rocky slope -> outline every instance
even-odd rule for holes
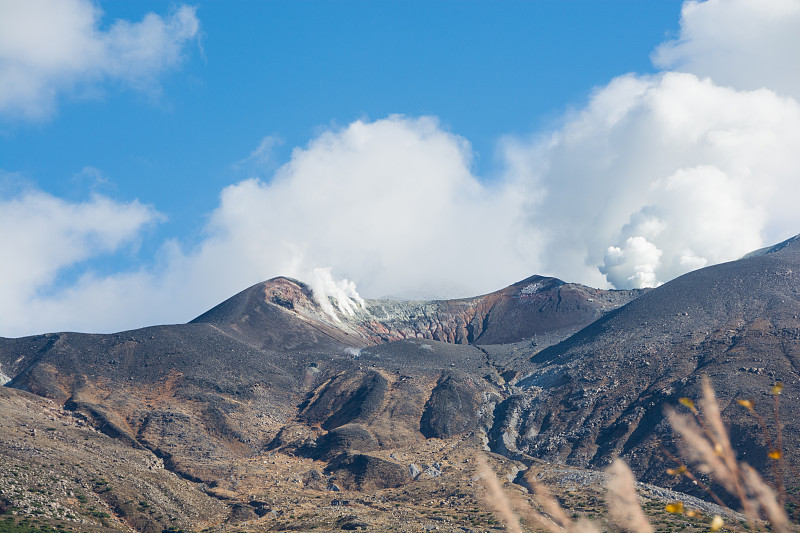
[[[321,310],[304,284],[280,277],[247,289],[186,325],[159,326],[109,335],[64,333],[0,340],[0,364],[11,379],[6,385],[50,399],[110,437],[135,449],[151,452],[171,472],[215,490],[236,492],[237,483],[231,481],[231,465],[245,464],[261,453],[285,453],[300,460],[322,461],[311,484],[361,490],[402,486],[415,478],[414,469],[382,454],[422,447],[430,439],[448,439],[483,432],[491,423],[494,405],[507,395],[505,380],[478,342],[502,339],[518,341],[537,334],[553,343],[636,296],[635,292],[601,291],[537,276],[493,294],[465,300],[436,302],[369,301],[355,315],[330,316]]]
[[[93,429],[84,418],[60,407],[54,402],[9,388],[0,390],[0,460],[0,528],[19,521],[46,530],[110,533],[130,530],[156,533],[192,530],[229,532],[252,531],[300,531],[333,532],[361,529],[390,532],[442,531],[447,532],[484,531],[501,528],[487,505],[474,460],[479,448],[470,438],[429,439],[412,449],[390,453],[376,452],[387,462],[408,464],[405,484],[395,488],[347,490],[328,478],[322,461],[274,451],[264,451],[230,464],[226,486],[211,486],[180,478],[168,470],[164,462],[146,450],[136,449]],[[604,514],[604,480],[601,473],[545,464],[533,466],[531,474],[548,485],[568,509],[598,517]],[[640,493],[656,524],[692,533],[708,530],[706,516],[721,512],[715,506],[655,487],[641,486]],[[505,485],[505,490],[516,499],[530,498],[523,487],[509,481],[517,478],[524,465],[489,453],[489,461]],[[664,503],[677,500],[704,514],[693,518],[680,517],[664,512]],[[352,478],[371,479],[369,468],[351,474]],[[728,528],[737,532],[737,517],[731,515]]]
[[[315,300],[309,288],[300,282],[287,278],[276,278],[253,286],[200,316],[191,322],[213,324],[232,336],[255,346],[289,349],[323,336],[351,345],[370,345],[405,339],[428,339],[457,344],[496,344],[511,343],[541,335],[567,336],[611,310],[621,306],[635,298],[643,291],[613,291],[596,289],[577,284],[569,284],[555,278],[533,276],[499,291],[482,296],[457,300],[427,301],[367,300],[351,314],[339,311],[334,302],[335,315],[325,314]]]
[[[109,335],[63,333],[0,340],[0,371],[8,378],[1,400],[20,413],[29,410],[42,428],[50,416],[93,429],[100,457],[115,456],[117,447],[129,449],[131,466],[145,459],[163,466],[163,480],[148,481],[148,499],[157,500],[176,474],[187,486],[185,512],[159,510],[159,520],[129,505],[145,489],[143,473],[133,469],[117,482],[128,508],[100,497],[112,520],[91,522],[98,528],[132,527],[142,530],[210,524],[221,529],[252,523],[281,522],[285,509],[318,515],[313,500],[361,499],[363,509],[381,507],[380,494],[390,494],[393,502],[423,501],[442,489],[441,498],[475,497],[473,455],[482,449],[497,452],[496,463],[513,478],[525,466],[544,468],[541,461],[598,469],[618,454],[626,458],[643,480],[671,486],[659,448],[673,445],[662,411],[683,396],[696,397],[701,376],[710,376],[724,405],[734,441],[753,465],[765,468],[766,450],[756,420],[734,402],[738,398],[755,398],[758,411],[771,422],[769,388],[776,381],[784,381],[783,412],[798,413],[798,369],[800,365],[800,240],[791,240],[741,260],[696,271],[650,291],[605,291],[535,276],[488,295],[453,301],[417,302],[368,300],[353,313],[324,313],[305,284],[283,277],[254,285],[185,325],[159,326]],[[21,461],[38,446],[42,431],[33,436],[33,448],[20,448],[19,419],[0,426],[0,457]],[[787,462],[797,467],[800,428],[794,417],[786,417],[784,432]],[[315,527],[339,528],[340,509],[331,509]],[[68,457],[81,438],[63,439],[55,456]],[[96,478],[108,481],[114,465],[95,461]],[[438,490],[436,479],[450,480]],[[202,504],[203,494],[215,503]]]
[[[0,503],[5,509],[16,508],[19,513],[30,516],[41,516],[70,523],[84,531],[126,530],[133,528],[139,531],[158,532],[168,528],[186,528],[205,523],[217,523],[227,516],[226,505],[164,468],[164,462],[153,454],[98,432],[80,415],[61,409],[58,404],[40,397],[10,388],[0,388],[0,427],[2,467],[0,474]]]
[[[515,383],[518,392],[499,405],[492,437],[495,449],[511,456],[529,456],[583,466],[600,467],[617,455],[627,458],[642,479],[662,484],[674,482],[664,471],[670,463],[659,450],[662,445],[671,446],[672,438],[664,417],[664,406],[677,404],[679,397],[698,398],[701,378],[708,375],[715,387],[741,458],[768,473],[767,443],[756,419],[735,401],[752,398],[774,437],[772,386],[776,381],[786,384],[782,396],[784,452],[786,460],[797,468],[800,427],[796,413],[800,412],[800,240],[793,239],[760,254],[689,273],[646,294],[602,318],[562,342],[541,351],[529,350],[525,376]],[[685,482],[680,488],[690,491],[694,488]]]

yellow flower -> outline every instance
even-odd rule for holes
[[[720,515],[715,515],[713,519],[712,520],[710,527],[711,531],[714,532],[719,531],[724,525],[724,521]]]
[[[737,403],[741,406],[747,408],[749,411],[753,412],[754,408],[754,401],[751,399],[743,400],[745,399],[736,399]]]
[[[669,475],[676,476],[680,476],[686,472],[687,468],[685,466],[681,466],[677,468],[670,468],[666,469],[666,473]]]
[[[684,506],[682,502],[675,502],[670,504],[666,505],[665,510],[670,513],[675,514],[684,514]]]
[[[777,460],[781,459],[782,455],[781,451],[776,449],[768,452],[768,457],[771,459]]]
[[[773,386],[771,390],[772,394],[776,396],[781,394],[783,387],[784,386],[782,382],[776,382]]]
[[[695,407],[694,403],[690,398],[686,397],[682,397],[679,399],[679,403],[684,406],[696,413],[697,411]]]

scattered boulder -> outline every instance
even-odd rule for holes
[[[427,402],[420,423],[420,431],[427,438],[446,438],[472,430],[476,427],[478,420],[477,412],[480,400],[478,390],[470,377],[454,372],[446,372],[440,377]]]
[[[319,438],[314,442],[297,451],[316,459],[329,460],[344,452],[352,451],[364,452],[377,450],[380,446],[372,433],[360,424],[347,424],[334,429]]]
[[[349,423],[366,420],[383,406],[385,396],[388,390],[388,380],[377,371],[356,372],[352,375],[344,374],[339,375],[324,386],[320,392],[305,408],[300,419],[312,424],[319,424],[324,430],[331,430]]]
[[[260,516],[253,507],[246,504],[236,503],[232,505],[229,517],[229,521],[234,522],[240,522],[255,519]]]
[[[442,475],[441,463],[437,462],[432,465],[426,467],[426,468],[422,474],[430,478],[436,478]]]
[[[337,482],[349,490],[371,490],[398,487],[413,480],[407,468],[398,463],[391,462],[371,455],[344,453],[332,460],[327,467],[326,471],[336,476]]]

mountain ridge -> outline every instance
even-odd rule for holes
[[[264,304],[281,307],[310,322],[326,334],[346,342],[358,342],[360,336],[366,345],[412,338],[427,339],[459,344],[491,344],[520,341],[539,333],[571,329],[587,324],[609,310],[625,304],[645,290],[601,290],[578,284],[566,283],[556,278],[534,275],[493,293],[454,300],[410,301],[366,299],[362,308],[350,314],[337,311],[334,317],[323,311],[308,286],[294,279],[280,276],[251,286],[194,319],[189,323],[211,323],[233,334],[245,335],[244,331],[263,331],[264,320],[259,316],[267,312]],[[492,315],[493,311],[503,315],[503,320],[515,319],[514,325],[501,328]]]
[[[183,325],[156,326],[111,334],[53,333],[0,341],[0,371],[10,378],[3,390],[19,389],[52,400],[64,413],[109,436],[115,442],[159,459],[165,469],[213,496],[275,501],[286,488],[265,488],[258,478],[285,484],[283,464],[294,469],[291,493],[299,502],[306,492],[323,498],[334,489],[360,495],[370,491],[393,491],[393,499],[443,474],[463,489],[474,474],[464,463],[442,462],[458,445],[462,462],[481,450],[493,452],[514,475],[527,465],[559,464],[582,468],[602,468],[616,455],[626,459],[641,479],[702,497],[694,486],[666,474],[660,447],[676,452],[662,411],[681,397],[697,397],[703,375],[712,378],[742,457],[763,470],[768,462],[758,423],[734,400],[752,397],[771,430],[769,389],[778,380],[787,386],[780,400],[789,414],[800,410],[800,239],[794,238],[742,259],[691,272],[653,290],[606,291],[536,275],[492,293],[471,298],[426,302],[367,299],[354,313],[326,314],[307,285],[283,276],[253,285]],[[794,418],[784,421],[785,461],[797,468],[800,427]],[[240,507],[226,503],[231,524],[258,517],[265,504]],[[131,518],[155,533],[169,521],[145,521],[140,510],[127,510]]]

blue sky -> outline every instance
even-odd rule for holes
[[[409,296],[463,296],[494,290],[536,272],[604,287],[655,286],[693,268],[734,258],[751,249],[800,232],[800,221],[786,201],[786,187],[795,188],[798,79],[789,65],[796,65],[800,9],[794,0],[671,1],[405,2],[206,2],[193,3],[64,1],[56,18],[51,2],[16,3],[2,0],[0,40],[0,243],[5,243],[0,336],[63,329],[109,331],[161,322],[182,322],[256,281],[284,273],[311,281],[320,295]]]
[[[196,41],[184,44],[182,64],[159,78],[159,93],[135,91],[114,82],[99,84],[97,98],[60,94],[57,110],[36,121],[5,120],[2,125],[3,169],[17,173],[54,195],[78,199],[94,188],[122,201],[136,198],[155,207],[169,218],[159,226],[159,235],[191,236],[215,206],[220,188],[249,176],[253,169],[235,164],[249,155],[267,135],[280,140],[274,149],[274,165],[286,161],[293,147],[305,145],[322,128],[361,119],[380,119],[392,114],[437,116],[445,128],[468,139],[475,151],[477,172],[486,180],[493,174],[495,144],[502,135],[533,133],[555,121],[570,107],[583,104],[592,88],[623,72],[653,72],[649,51],[677,30],[679,1],[640,2],[577,2],[382,2],[209,2],[194,4],[201,28]],[[148,12],[167,15],[170,9],[162,2],[116,2],[98,3],[103,12],[101,28],[120,18],[138,23]]]

